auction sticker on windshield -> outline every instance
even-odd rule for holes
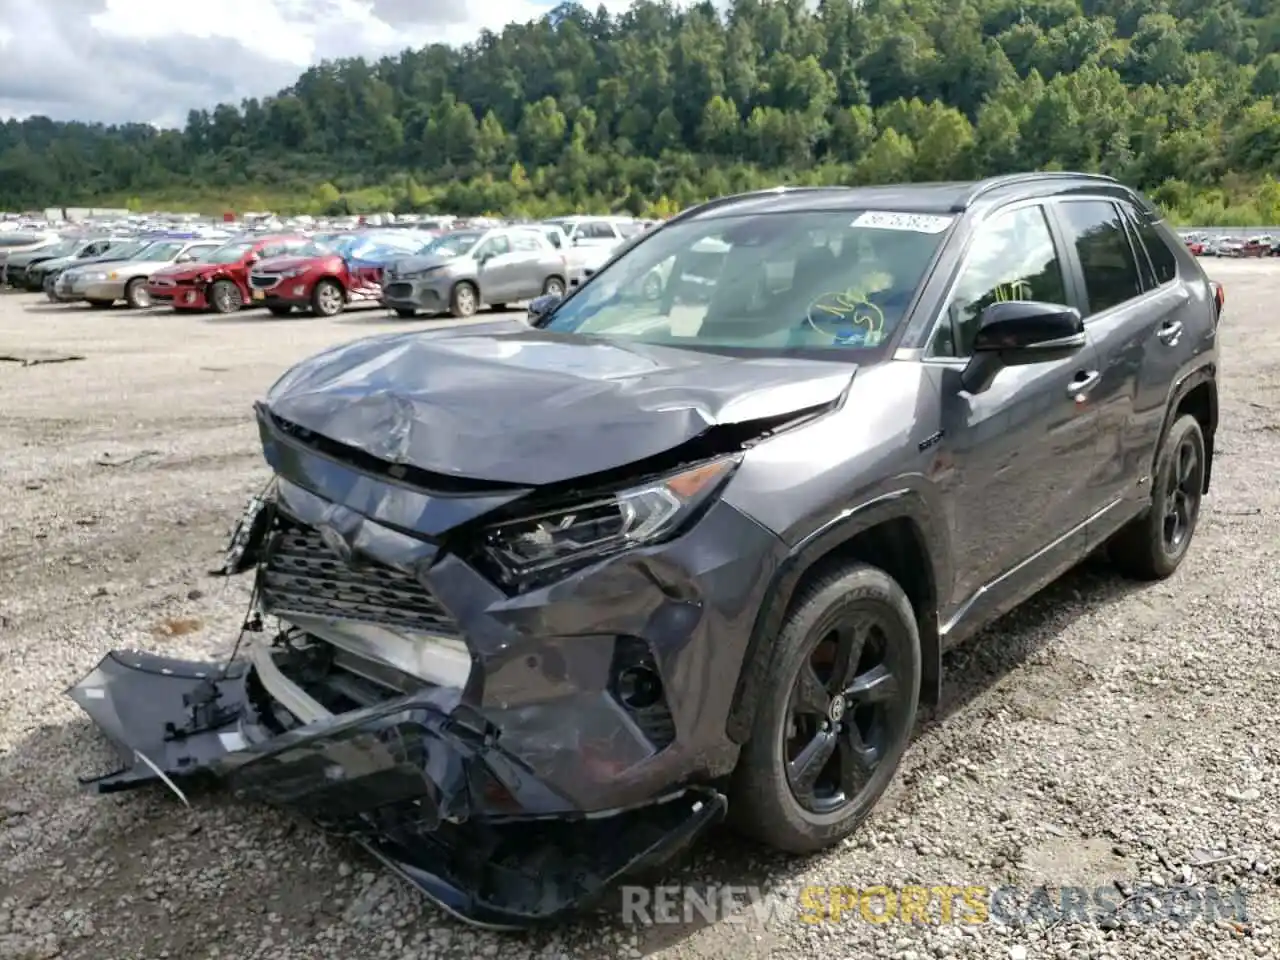
[[[953,216],[929,214],[915,214],[887,211],[865,211],[852,221],[851,226],[856,227],[935,234],[943,232],[953,221]]]

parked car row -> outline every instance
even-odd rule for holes
[[[121,303],[136,309],[169,304],[175,311],[231,313],[247,307],[263,307],[278,317],[300,311],[331,317],[356,304],[380,305],[408,318],[423,313],[468,317],[484,306],[497,308],[547,294],[561,295],[600,267],[649,226],[640,221],[611,217],[565,217],[543,222],[497,224],[491,220],[446,230],[366,228],[328,233],[243,233],[228,239],[212,239],[193,233],[169,233],[139,237],[44,235],[0,251],[2,280],[10,286],[44,292],[53,303],[83,302],[102,310]]]
[[[1183,237],[1189,251],[1196,256],[1244,258],[1249,257],[1269,257],[1280,256],[1280,240],[1269,235],[1252,236],[1245,239],[1234,237],[1210,237],[1204,234],[1192,233]]]

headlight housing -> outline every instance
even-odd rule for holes
[[[636,547],[660,542],[679,533],[722,487],[741,459],[736,456],[709,461],[616,492],[604,493],[527,517],[497,524],[484,530],[481,551],[503,586],[518,592],[562,577],[579,568]]]
[[[305,268],[294,268],[282,272],[280,276],[284,278],[295,278],[301,276],[307,272]]]
[[[94,271],[78,275],[82,279],[89,282],[93,282],[117,278],[114,272],[108,273]]]

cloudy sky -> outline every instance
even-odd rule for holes
[[[0,0],[0,118],[46,115],[55,119],[111,122],[134,121],[181,126],[189,109],[273,93],[294,81],[302,68],[322,60],[360,54],[371,58],[432,42],[463,43],[474,39],[479,30],[535,18],[555,5],[556,0],[200,0]],[[605,0],[615,10],[628,6],[627,0]]]

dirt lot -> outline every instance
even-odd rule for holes
[[[26,295],[0,296],[0,354],[84,357],[61,365],[0,364],[0,530],[0,958],[469,958],[734,957],[1231,957],[1276,956],[1273,928],[1280,900],[1280,542],[1280,267],[1223,261],[1210,267],[1228,288],[1219,461],[1192,555],[1170,582],[1138,589],[1097,566],[1079,570],[950,658],[946,703],[926,719],[891,795],[861,834],[836,853],[805,862],[771,861],[728,836],[712,837],[676,882],[765,885],[786,903],[805,885],[1081,885],[1194,882],[1245,891],[1251,922],[1109,924],[1071,919],[1046,925],[760,922],[751,908],[732,919],[637,927],[604,918],[525,938],[476,932],[447,920],[347,843],[270,813],[210,797],[188,809],[162,790],[93,798],[77,787],[76,775],[107,771],[114,759],[62,692],[112,647],[133,646],[198,657],[226,650],[244,611],[248,584],[211,579],[232,518],[265,480],[249,405],[289,363],[331,343],[405,326],[372,313],[331,320],[204,319],[50,306]]]

